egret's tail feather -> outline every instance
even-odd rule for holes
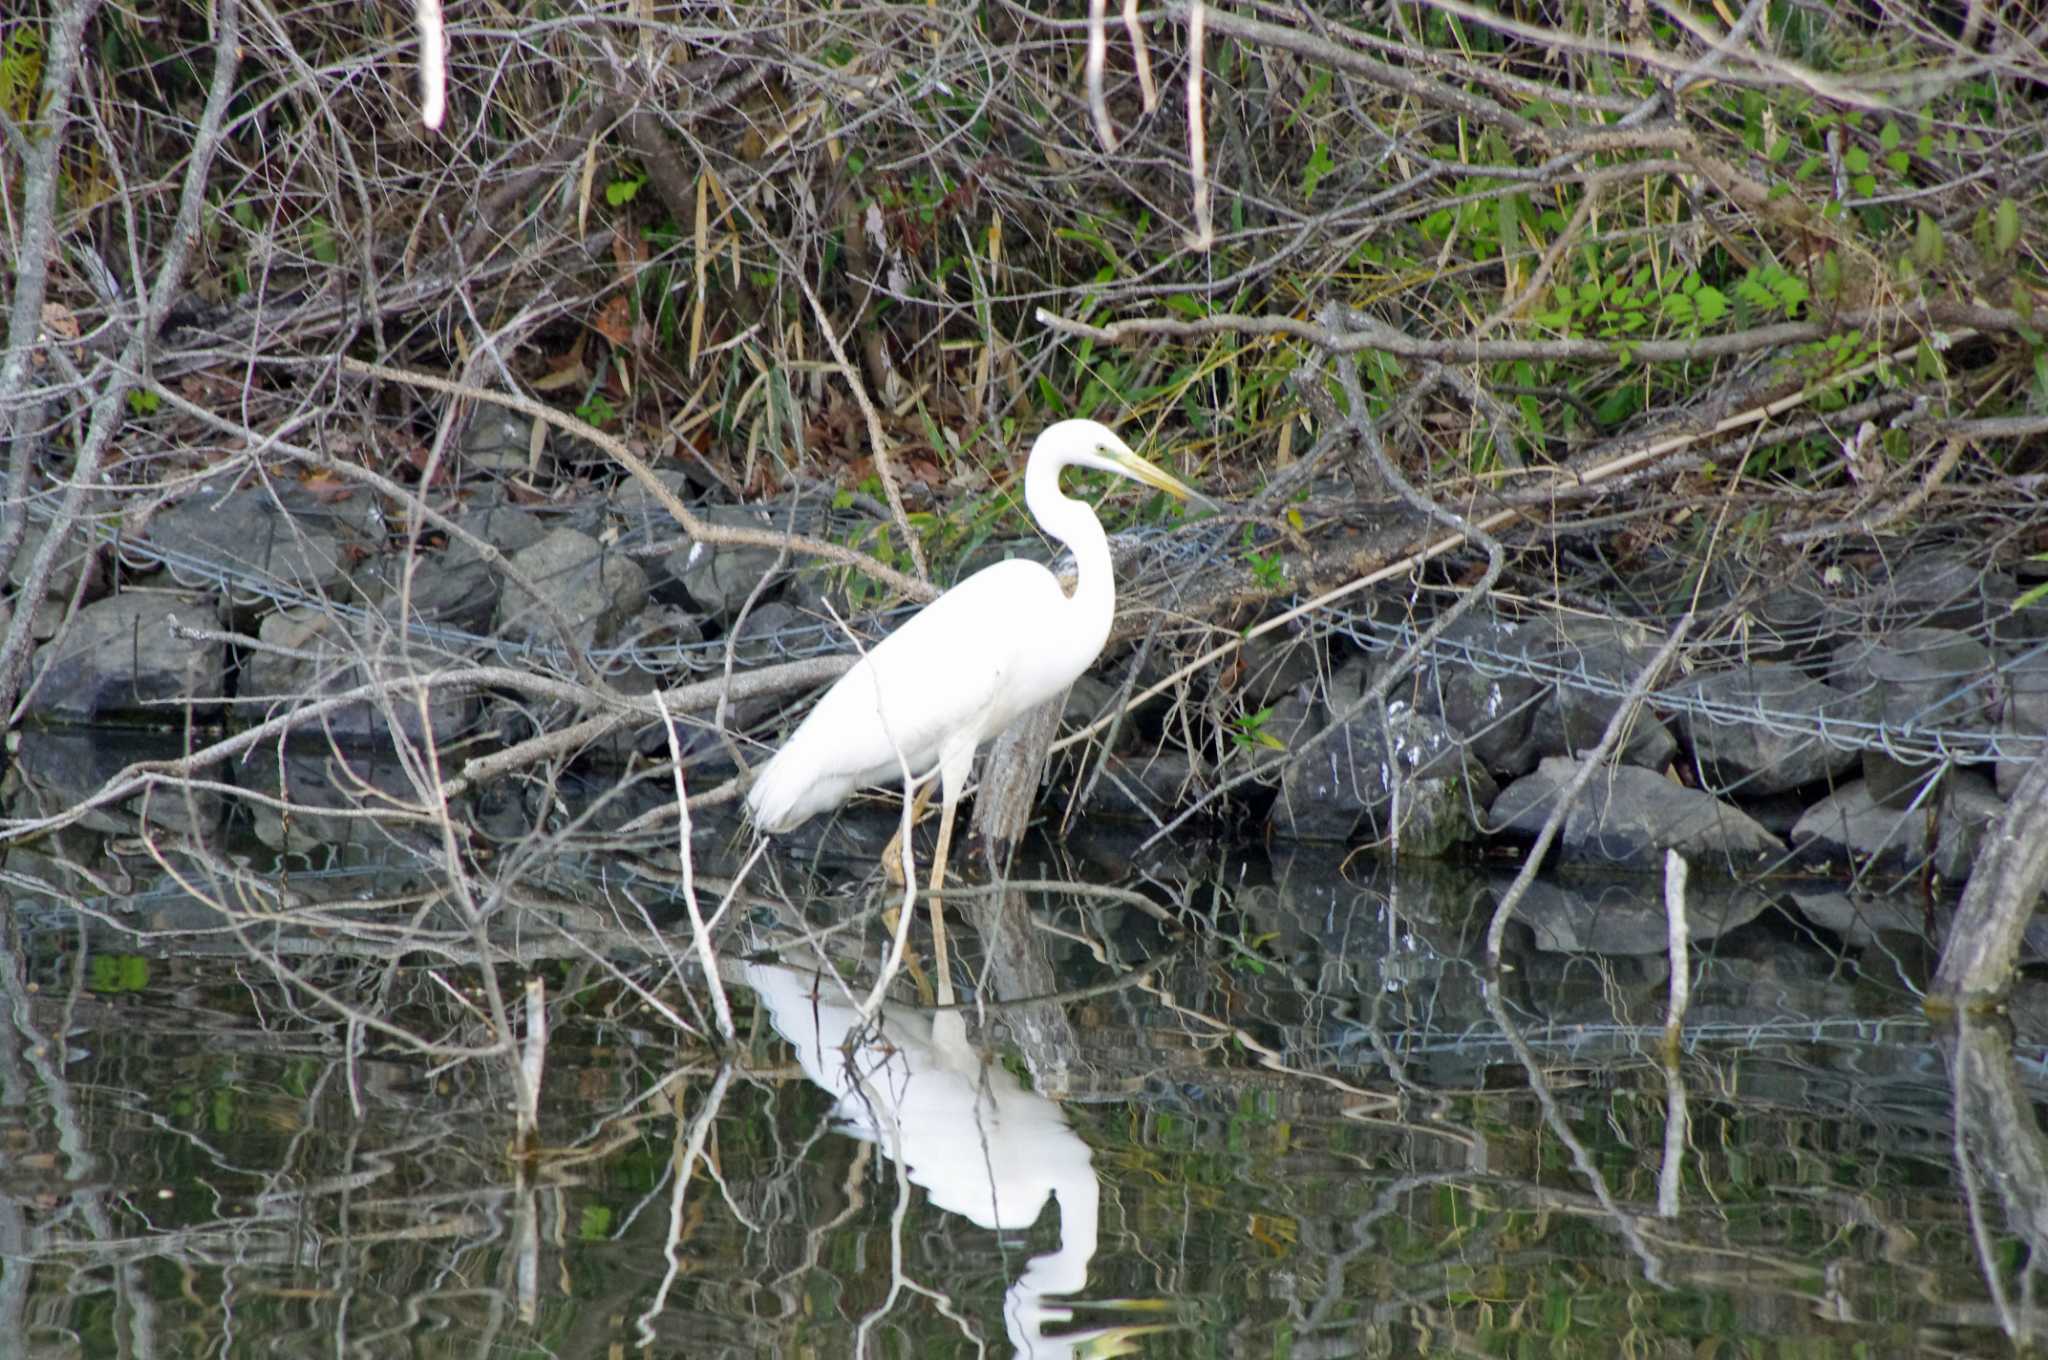
[[[789,759],[793,746],[786,747],[760,769],[744,798],[750,817],[758,829],[767,834],[781,834],[794,829],[812,816],[842,802],[852,791],[842,781],[802,769],[802,761]]]

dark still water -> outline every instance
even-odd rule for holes
[[[1694,892],[1687,1025],[1669,1064],[1662,1046],[1670,973],[1657,883],[1550,881],[1509,928],[1509,971],[1491,988],[1477,960],[1505,874],[1187,848],[1184,862],[1134,863],[1114,839],[1073,840],[1012,870],[1060,885],[958,898],[950,911],[960,1010],[934,1013],[909,972],[862,1018],[887,936],[877,907],[901,900],[871,873],[875,828],[846,823],[823,848],[758,865],[734,892],[742,837],[699,827],[693,879],[737,1039],[726,1047],[686,914],[676,855],[503,857],[450,884],[389,847],[265,857],[78,837],[12,853],[0,979],[0,1355],[51,1356],[1998,1355],[2025,1352],[2041,1325],[2031,1264],[2048,1209],[2040,991],[2029,983],[2008,1026],[1940,1034],[1921,1015],[1928,906],[1851,899],[1821,886]],[[519,1071],[498,1037],[523,1035],[546,1018],[532,1155],[517,1156]],[[930,939],[920,910],[910,942],[930,982]]]

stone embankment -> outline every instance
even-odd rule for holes
[[[87,601],[37,657],[29,714],[58,723],[257,721],[377,678],[491,658],[507,664],[563,656],[563,636],[628,692],[723,669],[728,637],[739,669],[837,646],[852,605],[831,578],[762,550],[685,542],[638,488],[571,510],[498,498],[458,512],[473,542],[434,532],[411,539],[362,497],[329,497],[301,484],[197,488],[119,538],[71,553],[51,590]],[[2025,582],[1970,567],[1963,555],[1918,561],[1831,603],[1824,587],[1765,601],[1743,643],[1688,652],[1689,671],[1654,685],[1623,731],[1615,759],[1568,813],[1558,843],[1564,859],[1652,869],[1668,847],[1736,875],[1801,868],[1962,879],[2026,763],[2048,738],[2048,605],[2012,607]],[[1093,812],[1168,817],[1192,795],[1244,774],[1227,806],[1279,840],[1342,842],[1423,857],[1532,837],[1663,639],[1643,624],[1547,615],[1516,621],[1476,614],[1461,620],[1373,701],[1363,701],[1398,653],[1360,643],[1357,628],[1330,630],[1263,653],[1234,693],[1209,697],[1204,723],[1142,710],[1119,725],[1119,750],[1088,783]],[[495,721],[489,693],[442,691],[430,705],[357,703],[324,714],[314,736],[343,742],[388,739],[392,722],[445,742]],[[1068,719],[1092,720],[1121,697],[1118,686],[1087,676],[1068,699]],[[723,522],[775,529],[793,522],[787,507],[711,509]],[[736,705],[729,727],[765,721],[782,699]]]

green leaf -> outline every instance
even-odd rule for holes
[[[1916,346],[1915,359],[1916,377],[1923,382],[1938,382],[1944,377],[1945,368],[1939,355],[1930,344],[1923,340]]]
[[[2009,197],[2000,202],[1993,215],[1993,243],[1995,251],[2000,257],[2009,256],[2017,244],[2020,233],[2020,220],[2016,203]]]
[[[1879,146],[1886,151],[1892,151],[1900,145],[1902,140],[1902,133],[1896,122],[1888,121],[1880,132],[1879,139]]]
[[[331,227],[325,218],[317,215],[309,218],[307,224],[307,238],[309,251],[318,262],[331,265],[338,262],[338,250]]]
[[[1327,143],[1317,142],[1313,147],[1310,160],[1304,171],[1301,192],[1304,200],[1311,199],[1320,180],[1335,167]]]
[[[1914,261],[1924,270],[1930,270],[1940,264],[1946,247],[1940,229],[1929,214],[1923,211],[1918,214],[1913,249]]]
[[[646,180],[645,175],[637,177],[616,179],[609,182],[605,189],[605,198],[608,205],[617,208],[633,200]]]
[[[1866,173],[1870,167],[1870,154],[1860,147],[1852,147],[1843,154],[1843,167],[1853,175]]]
[[[143,956],[119,954],[97,954],[92,957],[88,989],[97,993],[131,993],[145,990],[149,981],[149,960]]]

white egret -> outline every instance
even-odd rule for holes
[[[863,788],[900,782],[906,764],[916,787],[937,773],[942,803],[930,887],[941,888],[957,803],[966,786],[976,750],[1023,713],[1058,696],[1095,661],[1108,637],[1116,599],[1106,535],[1092,507],[1061,493],[1058,474],[1070,465],[1112,472],[1186,499],[1199,493],[1137,455],[1113,431],[1090,419],[1054,423],[1034,441],[1025,472],[1025,504],[1041,528],[1070,549],[1076,566],[1076,585],[1070,596],[1047,566],[1014,558],[986,567],[941,595],[872,649],[830,688],[776,754],[760,769],[745,798],[753,821],[764,833],[784,833]],[[936,950],[944,950],[938,902],[932,899]],[[941,993],[950,994],[942,951],[939,960]]]

